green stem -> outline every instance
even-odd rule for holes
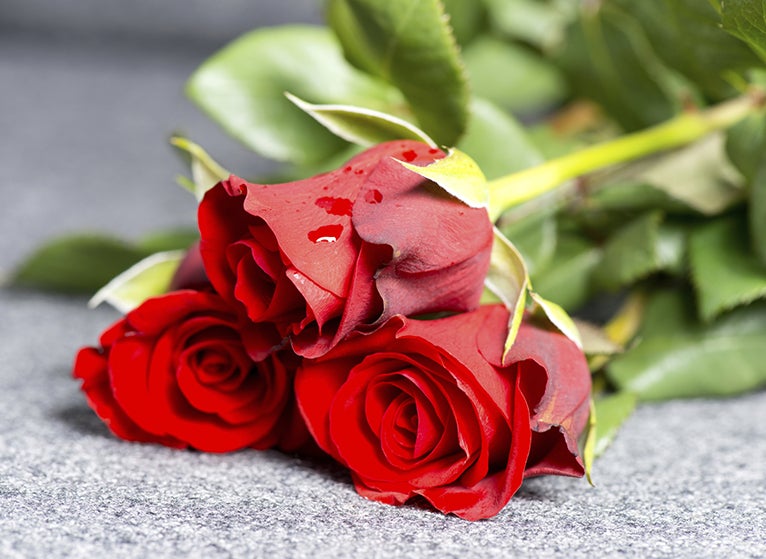
[[[494,221],[507,209],[552,190],[568,180],[617,164],[634,160],[642,157],[690,143],[713,131],[727,128],[762,106],[764,101],[764,91],[754,90],[749,93],[702,111],[684,113],[658,125],[548,161],[539,165],[489,182],[490,194],[490,218]]]

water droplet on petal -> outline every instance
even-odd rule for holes
[[[357,175],[361,175],[364,174],[364,170],[362,169],[358,169],[353,172]]]
[[[336,242],[342,233],[344,227],[338,223],[333,225],[328,225],[320,227],[317,229],[308,233],[308,237],[310,241],[317,244],[324,243],[332,243]]]
[[[440,152],[440,150],[433,148],[432,148],[428,150],[428,153],[434,155],[432,154],[436,154]]]
[[[413,150],[410,150],[402,152],[402,156],[406,162],[410,162],[414,161],[417,157],[417,153]]]
[[[351,216],[353,204],[351,200],[345,198],[331,197],[320,197],[314,203],[319,207],[325,210],[328,214],[335,215],[342,215]]]
[[[377,204],[382,202],[383,196],[379,190],[374,189],[369,191],[365,193],[365,201],[371,204]]]

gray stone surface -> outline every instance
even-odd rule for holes
[[[0,290],[0,557],[440,557],[766,557],[766,392],[723,401],[697,400],[642,406],[595,468],[596,489],[579,479],[531,479],[496,519],[474,523],[411,507],[393,508],[357,497],[344,471],[269,452],[241,452],[228,455],[208,455],[116,441],[89,410],[69,372],[76,348],[94,342],[99,332],[118,316],[107,308],[88,312],[82,299]],[[203,46],[189,53],[148,44],[112,46],[104,42],[42,42],[36,37],[5,34],[0,41],[0,268],[7,271],[38,243],[55,234],[95,228],[133,237],[159,227],[193,223],[194,201],[172,182],[180,167],[164,140],[178,126],[200,139],[230,167],[244,174],[265,168],[263,162],[227,140],[181,96],[183,80],[205,54]]]

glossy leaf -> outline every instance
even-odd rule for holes
[[[734,216],[710,223],[691,234],[689,253],[692,278],[696,291],[700,317],[705,321],[710,321],[723,311],[766,297],[766,266],[762,265],[749,250],[747,225],[744,217]]]
[[[350,66],[331,32],[322,28],[296,25],[261,29],[242,36],[208,59],[192,76],[187,85],[187,93],[191,99],[235,137],[256,151],[270,158],[304,164],[320,161],[343,149],[345,143],[290,102],[283,94],[287,91],[312,103],[338,103],[364,107],[385,112],[395,112],[394,108],[402,105],[401,95],[389,85]]]
[[[514,342],[524,314],[528,281],[527,271],[522,257],[514,246],[499,230],[495,229],[494,240],[491,255],[490,266],[485,281],[485,286],[501,300],[510,313],[509,328],[504,347],[503,358],[507,355]]]
[[[405,162],[399,161],[404,167],[434,182],[440,186],[447,192],[472,208],[487,207],[489,200],[489,192],[486,179],[478,165],[466,154],[456,149],[450,149],[447,156],[426,166],[419,166]]]
[[[439,0],[389,0],[385,3],[374,0],[331,0],[328,13],[329,23],[337,35],[349,60],[361,68],[395,85],[404,95],[421,128],[441,145],[453,146],[466,128],[468,119],[468,86],[456,43]]]
[[[110,279],[146,256],[144,251],[114,237],[81,234],[62,237],[54,240],[40,247],[12,273],[9,283],[13,286],[28,287],[66,293],[92,293],[109,281]]]
[[[745,42],[762,60],[766,62],[766,4],[761,0],[728,0],[720,3],[719,8],[723,29]]]
[[[182,185],[188,188],[195,196],[197,200],[201,200],[205,193],[219,182],[228,178],[231,173],[225,169],[219,164],[199,145],[181,136],[173,136],[170,140],[171,145],[177,148],[181,153],[185,155],[189,163],[192,177],[190,182],[184,181],[180,181]]]
[[[185,254],[185,251],[171,251],[154,254],[142,260],[112,279],[95,294],[88,303],[92,309],[105,301],[124,314],[141,305],[147,298],[167,293],[173,277]]]
[[[490,180],[531,167],[543,162],[544,159],[522,125],[517,122],[513,116],[486,100],[474,97],[471,102],[471,117],[466,133],[456,146],[475,160],[485,175]]]
[[[693,302],[685,293],[678,291],[664,291],[655,296],[648,307],[639,342],[633,348],[611,361],[607,367],[608,376],[621,390],[633,392],[642,400],[660,400],[672,398],[722,396],[734,395],[766,385],[766,369],[764,365],[763,350],[766,345],[766,304],[754,303],[721,316],[712,324],[704,325],[697,322]]]
[[[288,99],[333,133],[345,140],[363,146],[368,146],[393,140],[402,139],[412,139],[426,143],[433,147],[437,147],[433,140],[414,125],[403,119],[378,111],[347,105],[319,105],[308,103],[291,94],[287,93]]]

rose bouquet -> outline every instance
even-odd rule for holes
[[[164,234],[133,244],[81,236],[51,243],[18,269],[16,284],[60,288],[100,288],[91,303],[109,302],[126,315],[104,332],[97,346],[80,349],[73,368],[90,405],[115,435],[123,439],[212,452],[271,448],[333,459],[348,470],[360,495],[394,505],[422,499],[438,510],[475,521],[499,512],[526,478],[539,475],[590,476],[591,466],[639,400],[734,394],[766,384],[760,349],[766,341],[766,263],[763,55],[766,39],[747,25],[751,14],[739,3],[593,3],[333,0],[327,4],[328,28],[296,26],[257,30],[237,40],[204,63],[189,80],[187,93],[207,113],[255,152],[286,162],[280,180],[246,180],[226,170],[199,145],[178,135],[171,142],[190,164],[192,177],[179,180],[200,200],[195,231]],[[688,12],[696,16],[681,37],[671,22]],[[666,47],[668,37],[690,43],[684,52]],[[600,325],[568,315],[581,310]],[[713,44],[719,55],[711,59],[704,46]],[[515,115],[523,115],[534,124],[522,127]],[[709,60],[715,71],[699,70]]]

